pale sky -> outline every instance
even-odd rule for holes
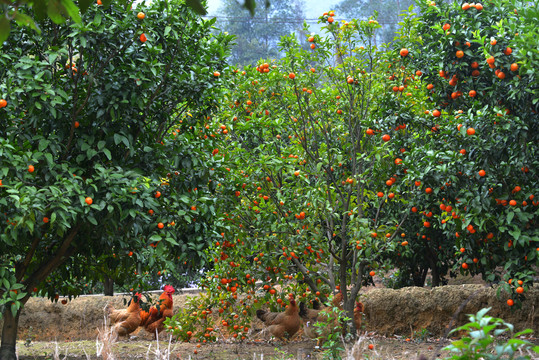
[[[304,0],[306,17],[311,18],[317,18],[325,12],[333,9],[328,7],[331,5],[340,2],[337,0],[332,1],[322,0]],[[216,15],[217,10],[220,6],[221,0],[208,0],[208,11],[209,15]],[[242,4],[244,0],[240,0]]]

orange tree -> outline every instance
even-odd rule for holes
[[[0,70],[0,218],[2,224],[0,236],[0,312],[3,322],[0,359],[14,359],[18,319],[24,304],[34,292],[57,301],[59,296],[75,296],[83,292],[83,286],[100,275],[94,269],[98,266],[124,268],[116,280],[144,287],[146,279],[166,270],[178,270],[176,263],[203,267],[213,209],[212,186],[208,184],[212,169],[219,166],[218,158],[210,155],[220,139],[213,136],[200,138],[197,125],[210,116],[216,105],[220,87],[219,71],[224,67],[230,36],[210,33],[213,21],[203,21],[181,2],[156,1],[150,5],[127,11],[120,7],[91,6],[80,23],[68,22],[58,26],[49,21],[40,22],[41,36],[29,29],[15,28],[3,47]]]
[[[220,206],[223,216],[217,227],[221,237],[209,250],[215,267],[202,284],[210,290],[199,309],[189,309],[168,323],[175,334],[185,339],[194,336],[206,341],[215,337],[208,312],[217,309],[230,335],[241,339],[248,328],[253,310],[266,303],[276,310],[286,306],[286,293],[294,292],[298,301],[325,300],[335,291],[343,291],[345,308],[350,317],[361,286],[371,281],[377,269],[385,265],[386,254],[401,246],[399,228],[410,213],[405,198],[393,198],[386,193],[386,182],[398,171],[391,143],[402,132],[401,123],[395,124],[380,116],[381,98],[389,82],[385,51],[378,51],[372,44],[373,33],[379,26],[375,19],[335,23],[330,12],[320,18],[326,34],[309,36],[307,40],[312,46],[305,51],[294,36],[283,37],[280,44],[287,56],[277,61],[260,62],[256,67],[234,70],[226,75],[231,87],[225,98],[227,107],[206,126],[226,132],[225,169],[221,168],[219,191],[224,195]],[[402,213],[385,212],[387,201],[399,201]]]
[[[538,205],[537,198],[538,134],[536,56],[533,51],[537,46],[532,19],[537,15],[537,8],[520,2],[500,0],[481,4],[420,3],[421,20],[414,29],[421,37],[420,45],[410,48],[411,65],[423,79],[422,89],[430,98],[415,111],[415,124],[425,124],[425,134],[402,140],[401,146],[406,149],[401,158],[409,176],[417,181],[416,195],[410,198],[414,207],[412,217],[416,220],[407,222],[403,229],[406,234],[413,236],[406,251],[396,261],[401,270],[401,283],[407,283],[417,275],[422,283],[427,269],[435,270],[434,265],[438,263],[439,269],[482,275],[487,282],[505,281],[499,289],[505,289],[509,294],[508,304],[512,305],[517,297],[522,298],[532,283],[538,261],[539,230],[537,225]],[[403,110],[400,102],[393,108],[397,111]]]

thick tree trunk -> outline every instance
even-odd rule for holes
[[[18,325],[20,310],[15,317],[13,315],[10,310],[4,311],[3,318],[4,323],[3,325],[1,342],[0,349],[0,359],[5,360],[16,360],[16,345]]]
[[[104,295],[107,296],[113,296],[114,294],[114,280],[107,275],[105,275],[105,278],[103,283],[104,287]]]

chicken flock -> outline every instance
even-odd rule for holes
[[[127,336],[142,326],[148,332],[154,334],[156,339],[158,334],[164,329],[164,320],[173,316],[173,303],[172,294],[176,291],[171,285],[165,285],[163,293],[160,295],[158,305],[150,307],[148,311],[143,310],[140,306],[141,298],[141,294],[136,293],[130,301],[126,309],[116,309],[109,303],[106,308],[109,318],[113,327],[114,332],[120,336]]]
[[[268,332],[274,337],[284,342],[291,339],[303,328],[303,334],[312,339],[317,339],[318,345],[324,342],[331,333],[345,333],[345,326],[340,319],[340,315],[343,311],[342,303],[343,299],[342,293],[337,293],[328,307],[321,307],[316,301],[313,305],[313,309],[308,309],[303,301],[298,305],[293,294],[289,294],[289,303],[283,312],[274,312],[258,309],[255,314],[264,324]],[[106,308],[107,313],[113,327],[114,332],[120,336],[127,336],[141,327],[156,337],[164,328],[164,320],[173,316],[173,303],[172,294],[176,291],[171,285],[165,285],[164,292],[160,295],[158,305],[151,307],[147,312],[140,307],[141,299],[141,294],[135,294],[128,304],[127,309],[115,309],[110,303]],[[365,306],[360,302],[356,302],[353,315],[352,322],[357,332],[361,330],[361,321]]]

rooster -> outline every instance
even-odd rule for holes
[[[354,308],[353,317],[353,323],[355,328],[357,332],[359,332],[361,328],[362,314],[364,311],[364,304],[361,302],[357,302],[356,300],[356,307]]]
[[[343,310],[341,303],[343,299],[343,295],[339,291],[333,298],[331,304],[333,305],[319,310],[306,308],[304,303],[300,303],[300,310],[299,314],[303,321],[303,330],[305,335],[313,339],[317,337],[317,342],[318,346],[331,332],[341,328],[338,317],[338,315],[335,311],[335,307],[339,311]],[[314,325],[317,323],[324,323],[327,325],[322,327]]]
[[[301,319],[299,315],[299,311],[298,306],[294,298],[293,294],[289,294],[289,304],[284,312],[272,312],[260,309],[256,311],[256,315],[265,325],[270,333],[276,338],[284,342],[285,342],[285,339],[289,339],[297,333],[301,326]]]
[[[109,318],[111,322],[114,326],[113,328],[114,332],[121,336],[127,336],[134,331],[140,326],[141,322],[140,309],[141,311],[140,305],[141,293],[136,293],[131,300],[130,300],[126,309],[116,309],[110,304],[107,305],[106,309]]]
[[[156,340],[158,334],[165,328],[163,323],[166,318],[172,317],[173,313],[173,302],[172,295],[176,290],[170,285],[164,285],[164,291],[159,298],[159,302],[156,306],[152,306],[148,311],[140,310],[140,315],[141,321],[140,325],[144,327],[147,332],[154,334]]]

